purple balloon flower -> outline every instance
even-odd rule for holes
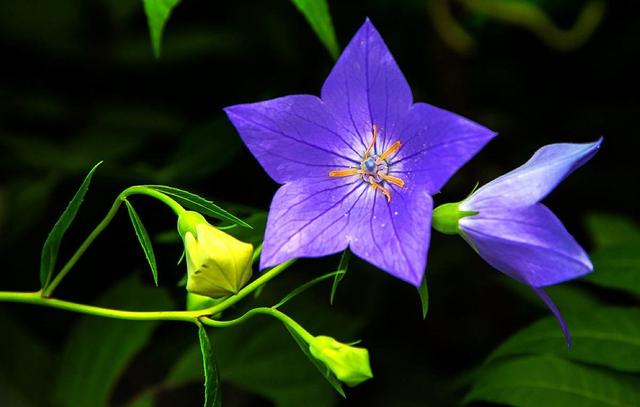
[[[272,178],[282,185],[273,197],[259,267],[266,268],[296,257],[319,257],[350,249],[353,253],[398,278],[418,286],[425,270],[432,211],[432,196],[467,161],[477,153],[496,133],[457,115],[424,103],[414,103],[410,88],[384,42],[370,21],[366,20],[344,51],[322,87],[321,98],[309,95],[292,95],[262,102],[227,107],[225,111],[249,149]]]
[[[531,287],[544,301],[558,318],[569,345],[570,339],[567,327],[560,313],[546,293],[540,288],[579,277],[594,270],[587,254],[565,228],[559,219],[545,206],[539,202],[555,188],[563,179],[594,156],[601,144],[601,139],[593,143],[577,144],[564,143],[548,145],[541,148],[523,165],[483,186],[457,206],[460,215],[458,222],[459,232],[484,260],[503,273]],[[435,218],[441,210],[436,209]]]

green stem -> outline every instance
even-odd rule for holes
[[[315,337],[294,320],[279,310],[267,307],[261,307],[259,308],[255,308],[250,310],[238,318],[231,320],[224,321],[214,320],[207,317],[202,317],[199,319],[203,324],[214,327],[223,328],[235,325],[243,322],[255,315],[259,314],[268,315],[279,320],[293,330],[309,344],[313,339]]]
[[[132,311],[120,310],[88,305],[42,296],[42,292],[8,292],[0,291],[0,302],[24,303],[61,309],[79,313],[115,319],[134,320],[161,320],[184,321],[198,323],[198,321],[210,326],[219,327],[226,327],[240,323],[256,314],[266,314],[278,319],[295,331],[307,341],[314,339],[312,335],[296,322],[285,314],[276,309],[264,307],[252,309],[242,316],[236,319],[228,321],[216,321],[207,317],[225,310],[268,281],[276,276],[290,266],[295,260],[291,260],[275,267],[248,285],[237,294],[214,306],[207,309],[191,311]]]
[[[0,302],[7,302],[24,303],[61,309],[74,312],[103,317],[109,318],[129,320],[166,320],[194,322],[200,317],[206,315],[206,310],[192,311],[134,311],[118,310],[76,303],[52,298],[42,297],[40,292],[0,292]]]
[[[44,297],[50,297],[57,287],[80,258],[92,243],[109,224],[115,216],[121,204],[128,196],[136,194],[143,194],[155,198],[168,205],[178,216],[186,210],[171,198],[162,193],[147,187],[141,186],[133,186],[126,189],[119,194],[106,216],[102,220],[89,235],[63,267],[52,281],[40,294]]]
[[[164,203],[172,209],[177,216],[181,215],[185,210],[182,206],[173,199],[163,193],[148,187],[144,186],[133,186],[126,189],[120,194],[119,199],[123,200],[127,197],[135,194],[146,195],[157,199]]]
[[[132,320],[170,320],[196,322],[197,319],[220,313],[239,301],[289,267],[296,260],[290,260],[273,268],[245,287],[236,294],[207,309],[191,311],[130,311],[113,309],[81,304],[49,297],[40,292],[10,292],[0,291],[0,302],[8,302],[25,303],[56,308],[79,313],[110,318]],[[275,309],[267,308],[272,311],[256,311],[256,313],[268,313],[286,323],[296,331],[300,330],[300,335],[305,337],[303,327],[296,328],[297,323]]]
[[[269,281],[293,264],[296,259],[291,259],[271,269],[243,288],[236,294],[229,297],[223,301],[205,310],[207,314],[212,315],[218,314],[239,301],[255,290]]]
[[[263,248],[263,243],[260,243],[256,248],[254,251],[252,259],[252,263],[255,263],[259,258]]]

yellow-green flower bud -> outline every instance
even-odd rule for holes
[[[337,341],[333,338],[326,336],[316,336],[309,344],[310,352],[314,358],[320,361],[332,371],[339,380],[350,386],[355,386],[373,377],[369,360],[369,355],[367,349],[347,345]]]
[[[184,241],[188,275],[187,284],[187,291],[196,294],[216,298],[235,294],[248,282],[252,274],[253,245],[240,241],[209,224],[199,213],[191,211],[186,211],[178,218],[178,230]]]

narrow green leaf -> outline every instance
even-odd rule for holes
[[[334,271],[320,276],[313,279],[297,287],[288,294],[280,301],[275,305],[271,308],[278,308],[280,307],[298,295],[315,285],[329,278],[334,277],[334,278],[342,273],[342,271]]]
[[[181,0],[143,0],[144,7],[147,18],[150,34],[153,50],[155,57],[159,59],[161,52],[161,47],[163,31],[173,9]]]
[[[601,248],[592,253],[590,256],[594,266],[594,272],[582,278],[585,280],[603,287],[623,290],[632,293],[636,295],[640,295],[640,244],[634,243]]]
[[[640,406],[640,381],[638,377],[578,364],[549,355],[547,356],[534,356],[511,359],[485,367],[476,376],[476,381],[464,402],[480,401],[526,407],[543,406],[579,406],[583,407],[610,406]]]
[[[87,316],[79,319],[71,331],[63,352],[60,365],[60,371],[52,373],[56,379],[52,404],[63,406],[106,406],[111,393],[120,377],[132,359],[148,342],[160,321],[126,321]],[[169,295],[162,289],[154,288],[144,285],[132,276],[119,282],[105,293],[96,303],[101,306],[144,311],[169,310],[173,308]]]
[[[429,295],[427,282],[426,275],[424,275],[420,287],[418,288],[418,292],[420,299],[421,303],[423,320],[426,319],[429,307]]]
[[[334,300],[336,291],[339,283],[340,283],[347,271],[351,255],[349,249],[346,249],[342,254],[337,270],[338,274],[335,275],[331,290],[330,297],[330,304],[333,305]]]
[[[527,354],[553,354],[566,357],[574,360],[630,372],[640,372],[640,309],[612,307],[602,307],[583,311],[577,314],[565,314],[566,318],[570,328],[573,339],[573,344],[571,350],[567,351],[564,337],[555,318],[551,316],[538,321],[522,330],[511,337],[490,354],[487,360],[488,363],[504,357]]]
[[[205,215],[221,220],[226,220],[247,228],[252,228],[250,225],[212,202],[192,193],[172,187],[160,185],[145,185],[147,187],[163,193],[173,198],[187,208],[197,211]]]
[[[311,362],[320,372],[331,385],[342,397],[347,398],[342,387],[342,384],[333,373],[325,366],[319,361],[312,356],[309,349],[309,345],[292,329],[285,325],[285,327],[289,332],[302,351],[305,355]]]
[[[335,406],[335,391],[329,386],[288,337],[286,331],[276,322],[267,318],[256,318],[230,329],[216,330],[211,334],[211,339],[221,351],[216,354],[217,363],[222,380],[251,393],[258,394],[271,401],[276,407],[330,407]],[[201,369],[202,357],[197,345],[185,352],[169,374],[166,382],[161,385],[164,389],[176,388],[202,379]],[[354,334],[350,323],[351,319],[336,313],[329,314],[324,307],[316,307],[312,313],[333,325],[338,325],[342,335],[349,336]]]
[[[304,16],[316,34],[334,59],[337,59],[339,51],[335,33],[329,9],[327,0],[291,0],[296,7]]]
[[[220,381],[209,338],[205,329],[200,323],[198,326],[198,333],[204,373],[205,383],[205,398],[204,407],[217,407],[221,406],[221,402]]]
[[[277,322],[269,318],[258,317],[229,329],[214,330],[210,336],[217,349],[216,359],[221,379],[249,392],[257,394],[269,400],[277,407],[331,407],[336,405],[337,394],[296,346],[292,343],[286,330]],[[296,319],[318,332],[330,332],[334,337],[347,338],[355,338],[365,322],[356,316],[329,309],[305,295],[298,298],[296,305]],[[185,352],[169,374],[166,382],[160,386],[165,389],[176,388],[202,379],[201,355],[198,346],[194,345]],[[270,283],[281,289],[280,281],[275,280]]]
[[[152,272],[155,285],[158,286],[158,276],[157,265],[151,240],[147,231],[134,208],[129,201],[125,199],[124,201],[128,211],[131,221],[139,242],[144,252],[144,253]]]
[[[55,268],[57,257],[62,239],[68,229],[75,218],[80,206],[87,191],[92,177],[96,169],[102,162],[95,164],[86,176],[81,185],[68,205],[50,232],[44,244],[41,255],[40,272],[40,280],[42,289],[46,288],[50,282]]]

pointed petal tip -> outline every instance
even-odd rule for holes
[[[552,312],[556,318],[559,324],[564,335],[568,350],[571,348],[572,342],[572,338],[567,324],[565,320],[560,311],[547,293],[543,289],[538,287],[530,286],[530,287],[534,292],[547,306]]]

